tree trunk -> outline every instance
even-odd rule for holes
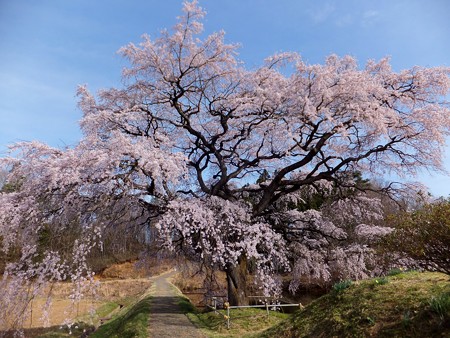
[[[247,273],[248,275],[247,266],[247,258],[240,258],[237,266],[228,265],[225,270],[227,279],[227,284],[228,302],[232,305],[248,305],[249,303],[247,296]]]

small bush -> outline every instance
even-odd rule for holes
[[[433,296],[430,301],[430,307],[432,311],[438,315],[441,320],[443,320],[447,317],[449,317],[450,311],[450,292],[446,292],[448,293],[444,293],[437,296]]]
[[[350,287],[352,283],[352,281],[350,280],[345,280],[338,282],[333,285],[332,289],[336,292],[340,292]]]
[[[387,276],[395,276],[401,274],[403,271],[402,270],[398,268],[393,268],[395,269],[391,269],[387,274]]]
[[[375,324],[376,322],[374,318],[370,316],[367,316],[366,319],[370,326],[376,325]]]
[[[411,324],[412,320],[411,312],[410,310],[406,310],[403,314],[402,319],[402,324],[404,328],[408,328]]]
[[[389,281],[387,277],[379,277],[381,278],[377,278],[374,280],[374,284],[377,285],[383,285],[388,283]]]

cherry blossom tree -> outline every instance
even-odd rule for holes
[[[155,39],[145,35],[139,45],[130,44],[119,50],[131,65],[123,71],[124,87],[101,90],[95,97],[82,85],[78,91],[84,137],[76,147],[64,150],[54,149],[37,142],[17,144],[11,148],[15,155],[1,161],[10,171],[8,182],[16,184],[17,190],[0,195],[2,251],[15,247],[38,247],[38,235],[43,223],[50,224],[57,232],[76,223],[85,242],[82,252],[101,240],[102,229],[122,224],[145,227],[154,219],[164,245],[171,249],[181,249],[193,257],[206,260],[227,273],[229,299],[233,304],[245,303],[247,270],[253,270],[259,278],[259,286],[267,293],[280,288],[273,273],[288,270],[291,265],[296,276],[309,273],[325,279],[342,265],[353,268],[347,274],[355,277],[368,270],[365,242],[390,231],[377,225],[381,214],[375,191],[386,193],[394,191],[392,184],[377,189],[361,183],[355,172],[378,178],[388,173],[413,176],[422,168],[440,170],[445,137],[450,134],[450,110],[445,98],[449,90],[449,68],[415,68],[393,72],[387,58],[377,61],[370,60],[361,68],[353,57],[328,56],[323,64],[306,64],[298,53],[283,53],[268,57],[258,69],[247,69],[237,57],[237,46],[224,43],[224,32],[217,32],[203,38],[203,10],[193,1],[184,3],[182,15],[171,32],[165,30]],[[306,202],[319,194],[328,195],[316,206]],[[71,265],[69,255],[58,259],[55,264]],[[17,263],[9,268],[10,276],[23,270]],[[74,240],[72,254],[80,252],[81,240]],[[345,239],[347,247],[327,246]],[[358,246],[348,237],[365,237]],[[83,255],[75,255],[77,262],[83,262]]]
[[[154,172],[153,180],[146,185],[148,192],[157,195],[160,187],[159,171],[166,184],[172,184],[183,171],[183,166],[178,163],[179,155],[164,154],[164,161],[159,162],[153,156],[150,163],[140,166],[138,171],[133,169],[134,154],[126,149],[127,140],[85,134],[85,139],[73,149],[59,150],[37,142],[17,144],[11,147],[14,157],[2,159],[2,163],[9,169],[5,191],[0,196],[0,235],[2,252],[6,262],[0,287],[2,291],[0,304],[4,310],[0,315],[0,328],[20,328],[28,313],[27,306],[31,300],[46,290],[50,283],[67,280],[74,282],[72,297],[74,302],[80,300],[86,289],[94,285],[93,275],[87,259],[92,249],[103,245],[102,237],[105,233],[124,226],[133,227],[148,227],[148,219],[153,212],[139,196],[139,188],[148,179],[141,171],[150,170]],[[134,142],[133,148],[138,150],[139,143]],[[145,146],[148,150],[152,145],[148,142]],[[169,172],[173,177],[165,177]],[[152,156],[158,154],[157,149]]]

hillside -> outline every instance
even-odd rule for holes
[[[261,337],[383,337],[450,337],[450,276],[445,274],[412,272],[402,273],[398,271],[386,277],[351,283],[342,282],[336,285],[330,293],[316,300],[309,305],[286,320],[266,331]]]

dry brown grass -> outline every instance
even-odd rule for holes
[[[28,317],[24,324],[23,328],[33,328],[47,326],[60,325],[67,321],[71,321],[81,317],[86,318],[96,318],[95,312],[99,307],[108,302],[113,302],[120,303],[131,297],[137,297],[149,289],[151,285],[151,281],[147,279],[129,279],[125,280],[111,280],[99,281],[99,285],[96,290],[96,295],[90,295],[79,301],[74,301],[69,298],[72,287],[71,283],[57,283],[53,286],[51,296],[51,303],[48,309],[49,316],[48,317],[49,321],[47,322],[42,318],[46,307],[47,297],[47,293],[32,300],[29,305],[26,311]],[[88,315],[92,312],[92,316]]]
[[[103,302],[90,299],[84,299],[74,304],[70,299],[53,299],[49,311],[49,320],[47,323],[42,317],[44,307],[45,309],[46,298],[36,298],[30,304],[27,310],[29,314],[27,321],[23,325],[24,328],[34,328],[46,326],[62,325],[65,321],[70,320],[68,321],[74,320],[79,316],[88,313],[92,310],[96,310]]]
[[[166,259],[149,259],[139,262],[127,262],[113,265],[104,270],[101,274],[94,277],[99,284],[94,293],[89,292],[85,294],[82,300],[75,302],[69,298],[72,293],[73,283],[54,283],[52,287],[42,291],[41,294],[33,299],[25,310],[26,318],[22,326],[24,328],[35,328],[45,326],[61,325],[65,322],[77,320],[81,319],[94,324],[99,321],[98,309],[103,313],[105,309],[105,304],[108,304],[107,308],[113,310],[120,304],[126,303],[130,299],[137,298],[148,290],[151,286],[151,282],[148,277],[170,270],[173,266],[173,261]],[[47,320],[43,319],[49,295],[51,296],[51,304],[48,308],[48,313]],[[12,314],[10,322],[15,322],[14,314]],[[4,328],[0,327],[0,331],[8,328]],[[17,327],[14,323],[11,327]],[[104,312],[102,316],[107,315]]]
[[[70,298],[74,285],[69,282],[56,283],[41,292],[41,294],[32,300],[25,311],[26,319],[23,324],[22,328],[35,328],[45,326],[61,325],[65,322],[81,318],[90,320],[96,317],[95,313],[103,304],[114,302],[118,304],[125,301],[129,298],[137,297],[149,289],[151,285],[151,281],[147,278],[142,278],[152,269],[137,268],[134,263],[128,262],[122,264],[118,264],[110,267],[106,275],[107,277],[100,275],[95,278],[98,283],[98,286],[95,291],[86,293],[82,300],[78,301],[74,301]],[[14,314],[11,314],[11,326],[0,328],[0,330],[12,327],[16,327],[15,322]],[[158,269],[166,269],[167,263],[158,267]],[[50,296],[51,301],[49,307],[45,306]],[[46,321],[43,317],[46,311],[47,307],[48,314]],[[122,279],[110,279],[114,277]]]
[[[169,270],[173,268],[174,264],[173,260],[165,259],[151,258],[147,258],[139,261],[133,261],[116,264],[112,265],[104,270],[99,274],[99,279],[126,279],[143,278],[152,276],[160,274]]]

